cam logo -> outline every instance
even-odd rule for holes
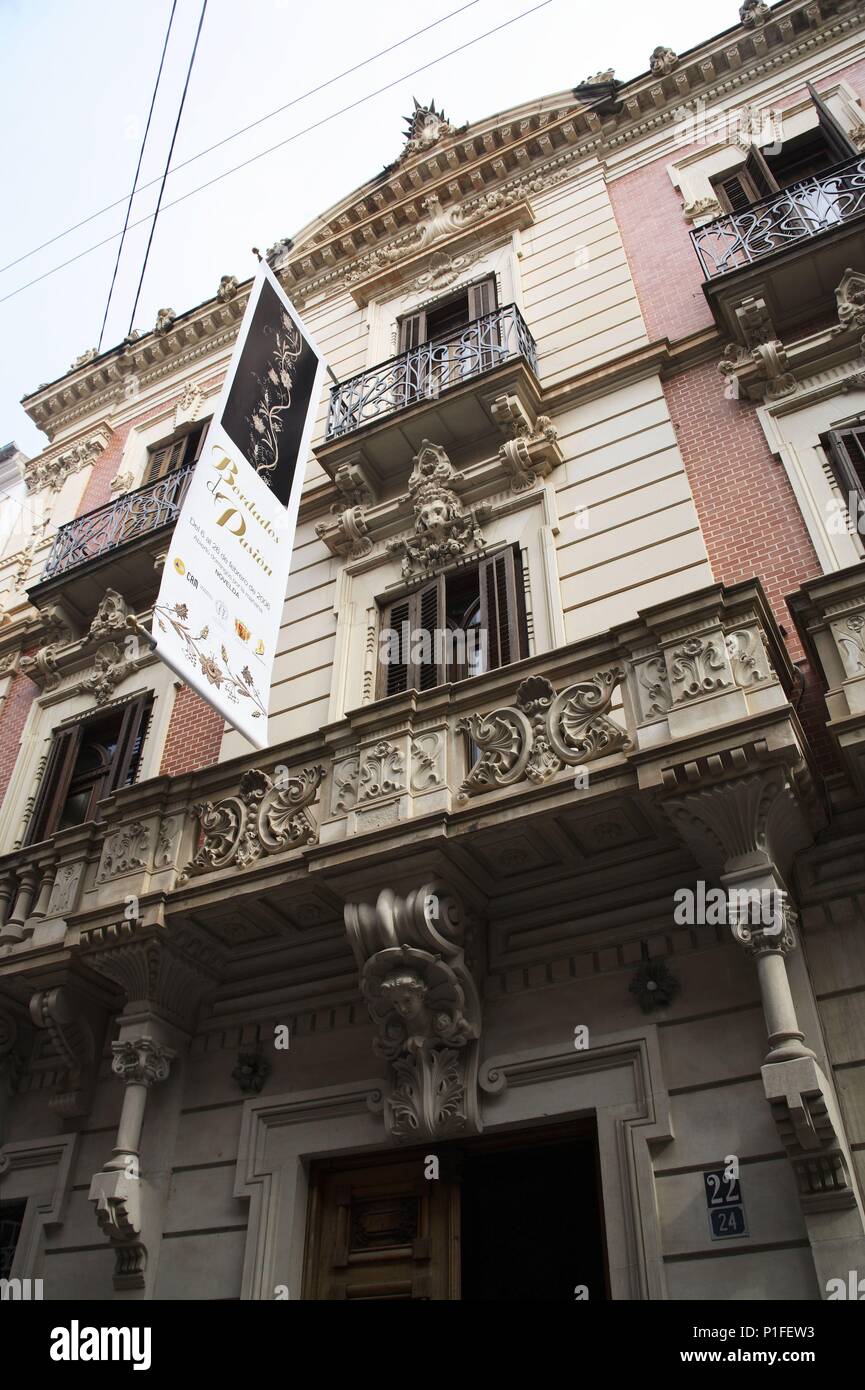
[[[43,1279],[2,1278],[0,1282],[0,1301],[26,1301],[43,1300]]]

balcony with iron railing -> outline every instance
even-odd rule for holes
[[[130,597],[153,582],[153,553],[177,519],[185,496],[194,465],[189,463],[59,527],[39,580],[29,591],[30,600],[39,605],[53,598],[59,589],[78,607],[85,607],[95,594],[97,602],[107,586],[118,588]]]
[[[488,406],[495,396],[514,388],[514,381],[530,373],[536,395],[538,366],[536,344],[517,306],[512,303],[474,319],[463,327],[435,337],[332,386],[324,444],[316,452],[321,460],[337,460],[346,451],[343,442],[351,435],[350,448],[357,448],[356,434],[363,430],[363,449],[372,464],[387,473],[395,450],[409,442],[408,458],[426,436],[437,438],[435,426],[441,424],[440,437],[477,438],[496,429]]]
[[[865,153],[752,203],[747,209],[726,214],[691,230],[691,239],[704,276],[704,292],[722,329],[736,336],[734,310],[744,295],[758,294],[765,298],[774,323],[780,329],[815,320],[832,307],[836,287],[847,266],[865,267]]]

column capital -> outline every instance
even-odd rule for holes
[[[149,1087],[158,1082],[166,1080],[169,1074],[171,1061],[178,1055],[174,1050],[146,1036],[112,1042],[112,1072],[127,1084],[137,1084]]]

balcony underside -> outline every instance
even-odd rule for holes
[[[340,466],[361,456],[371,472],[383,485],[395,481],[404,482],[424,439],[430,439],[454,454],[465,444],[481,445],[495,437],[497,448],[501,441],[501,432],[491,412],[492,401],[504,394],[518,396],[533,420],[539,412],[541,397],[538,379],[524,358],[517,358],[449,387],[439,396],[425,398],[315,448],[314,452],[322,467],[332,478]]]
[[[865,219],[865,215],[797,243],[786,250],[773,251],[754,263],[736,268],[704,282],[704,292],[718,327],[727,340],[740,341],[741,335],[735,311],[744,299],[754,297],[764,300],[773,324],[781,336],[812,324],[817,325],[834,317],[837,311],[835,292],[847,268],[865,271]]]
[[[37,609],[59,604],[78,622],[89,621],[109,587],[121,593],[133,608],[146,607],[153,601],[160,580],[154,563],[167,549],[173,527],[172,523],[114,547],[105,554],[91,558],[66,571],[42,580],[28,590],[28,598]]]

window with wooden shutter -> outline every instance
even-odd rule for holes
[[[408,352],[415,348],[426,339],[426,315],[424,310],[401,319],[399,326],[399,353]]]
[[[381,698],[413,689],[423,692],[447,681],[457,681],[516,662],[527,655],[525,596],[521,558],[517,546],[501,551],[471,566],[461,566],[425,584],[420,590],[392,602],[382,613],[380,632],[380,655],[377,697]]]
[[[859,151],[844,128],[831,111],[828,106],[810,82],[807,82],[807,88],[818,114],[819,128],[828,151],[833,163],[841,163],[858,156]]]
[[[69,826],[81,824],[95,816],[97,802],[118,788],[133,783],[137,774],[153,696],[147,693],[123,705],[61,729],[54,737],[24,843],[36,843]]]
[[[153,482],[182,466],[197,459],[205,433],[205,421],[177,438],[160,443],[149,450],[148,460],[143,480],[143,485]]]
[[[727,212],[736,213],[744,211],[755,202],[779,190],[779,185],[760,150],[752,145],[744,164],[734,172],[717,177],[713,183],[719,201]]]
[[[525,624],[521,621],[524,596],[522,585],[517,585],[516,555],[514,549],[508,549],[482,561],[480,565],[480,629],[485,632],[488,652],[488,669],[495,669],[511,664],[525,655],[522,638]]]
[[[826,449],[852,525],[856,528],[865,505],[865,420],[842,429],[829,431],[822,441]]]
[[[436,633],[443,628],[443,606],[444,576],[439,576],[419,590],[393,603],[383,611],[380,632],[380,664],[378,694],[381,698],[411,689],[424,690],[433,688],[445,678],[437,657]]]
[[[493,312],[496,307],[496,292],[495,281],[492,276],[474,285],[469,287],[469,317],[473,320],[481,317],[486,314]]]

